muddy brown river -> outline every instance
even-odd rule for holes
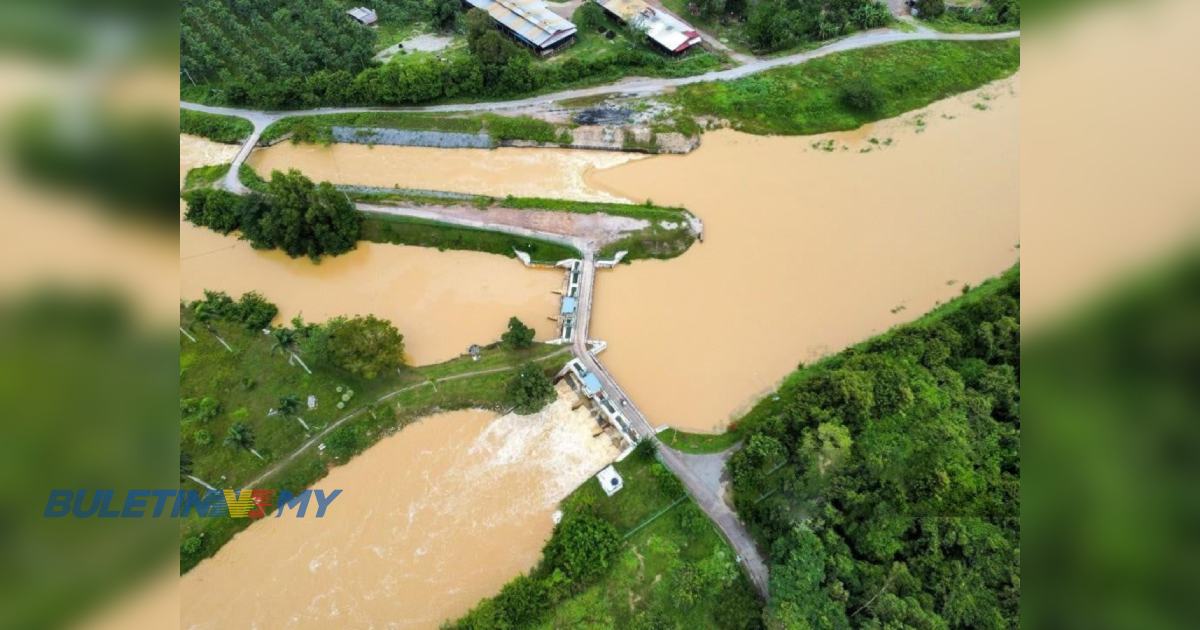
[[[602,360],[653,423],[698,431],[718,431],[795,367],[917,317],[959,293],[964,283],[975,284],[1008,268],[1018,259],[1018,82],[1014,78],[935,104],[927,109],[847,133],[808,137],[758,137],[727,131],[705,134],[701,148],[687,156],[660,156],[590,174],[588,182],[619,196],[687,207],[704,219],[706,238],[681,257],[670,261],[641,261],[598,276],[591,335],[609,343]]]
[[[618,452],[605,437],[592,438],[596,424],[585,408],[572,411],[573,395],[566,395],[533,416],[505,415],[473,409],[430,416],[387,438],[343,466],[335,468],[315,487],[344,489],[323,518],[266,518],[240,533],[215,555],[181,578],[181,628],[434,628],[465,613],[481,598],[495,594],[506,581],[534,566],[553,527],[552,514],[560,500],[614,458]]]

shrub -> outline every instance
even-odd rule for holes
[[[853,78],[846,82],[841,89],[840,100],[843,105],[851,110],[863,113],[872,113],[878,111],[883,106],[883,95],[873,82],[863,78]]]
[[[198,429],[193,435],[193,442],[198,446],[204,447],[210,445],[212,441],[212,435],[207,429]]]
[[[324,325],[310,330],[304,342],[305,350],[317,360],[326,362],[334,366],[367,379],[374,379],[381,373],[393,370],[403,365],[404,338],[389,321],[369,315],[350,318],[338,317],[331,320]]]
[[[249,330],[260,330],[267,327],[279,312],[277,306],[266,300],[259,292],[252,291],[242,295],[236,306],[237,318]]]
[[[202,540],[196,536],[189,536],[182,541],[180,548],[184,556],[195,554],[200,551],[202,544]]]
[[[538,366],[532,363],[525,363],[508,383],[506,394],[506,401],[513,406],[516,413],[527,414],[536,412],[551,401],[555,396],[553,383]]]
[[[918,11],[918,16],[924,19],[930,19],[938,17],[945,13],[945,7],[944,0],[917,0],[915,7]]]
[[[512,349],[519,350],[527,349],[531,347],[534,339],[535,331],[526,325],[516,317],[511,317],[508,323],[508,328],[506,332],[502,334],[501,339],[504,345]]]
[[[557,526],[545,550],[544,560],[549,567],[560,570],[571,580],[581,582],[598,577],[606,572],[621,543],[621,538],[614,526],[607,521],[588,514],[582,514],[569,517]]]

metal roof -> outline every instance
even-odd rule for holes
[[[582,377],[582,381],[585,392],[588,396],[593,396],[602,390],[602,386],[595,374],[589,372]]]
[[[595,0],[598,4],[623,21],[645,31],[651,39],[669,51],[680,52],[702,41],[699,32],[690,25],[663,10],[652,7],[642,0]]]
[[[567,296],[562,299],[561,308],[561,315],[567,315],[574,314],[576,310],[577,304],[576,298]]]
[[[364,7],[356,7],[346,11],[347,14],[364,24],[370,24],[376,22],[378,18],[376,13],[374,10]]]
[[[487,12],[495,20],[519,37],[537,48],[547,48],[575,34],[577,29],[574,24],[549,10],[547,6],[539,0],[466,0],[474,7]]]

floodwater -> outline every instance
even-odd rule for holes
[[[281,252],[253,250],[247,242],[194,226],[180,219],[180,294],[183,299],[199,299],[205,289],[223,290],[234,296],[256,289],[281,308],[278,321],[285,323],[299,313],[309,321],[321,321],[337,315],[373,314],[391,321],[405,337],[406,355],[411,364],[426,364],[450,359],[464,352],[473,343],[486,344],[498,339],[512,315],[536,329],[539,340],[556,337],[556,324],[548,319],[557,313],[561,274],[553,270],[524,268],[518,261],[489,254],[361,242],[352,252],[314,264],[306,258],[291,259]],[[193,166],[230,161],[237,148],[181,135],[181,178]]]
[[[329,474],[316,487],[343,490],[322,519],[268,518],[251,526],[181,579],[181,628],[313,628],[346,627],[431,628],[465,613],[482,598],[496,594],[504,583],[535,565],[552,529],[552,513],[560,501],[618,454],[607,437],[592,438],[596,425],[586,408],[571,411],[574,396],[560,390],[561,399],[531,417],[472,410],[442,413],[410,425]]]
[[[642,261],[598,274],[591,335],[609,342],[603,361],[652,422],[697,431],[719,431],[801,362],[808,362],[917,317],[971,285],[1004,271],[1018,260],[1018,82],[1016,77],[853,132],[809,137],[756,137],[729,131],[705,134],[700,150],[685,156],[661,156],[590,174],[588,181],[617,195],[687,207],[704,219],[705,239],[680,258],[668,261]]]
[[[594,168],[608,168],[643,158],[640,154],[616,152],[557,149],[502,148],[498,149],[443,149],[381,145],[335,144],[328,146],[282,142],[271,147],[255,150],[247,162],[264,177],[269,177],[270,171],[296,168],[315,181],[330,181],[334,183],[439,190],[504,197],[508,195],[556,197],[589,201],[620,201],[624,199],[588,185],[584,180],[585,171]]]

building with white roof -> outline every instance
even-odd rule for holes
[[[623,480],[621,476],[611,464],[597,473],[596,478],[606,495],[611,496],[623,488]]]
[[[468,4],[486,12],[517,39],[542,54],[547,54],[571,42],[577,31],[576,25],[554,13],[541,0],[465,0]]]
[[[608,12],[623,22],[645,32],[650,39],[669,52],[680,53],[702,41],[700,34],[695,28],[663,10],[651,6],[642,0],[594,0]]]

